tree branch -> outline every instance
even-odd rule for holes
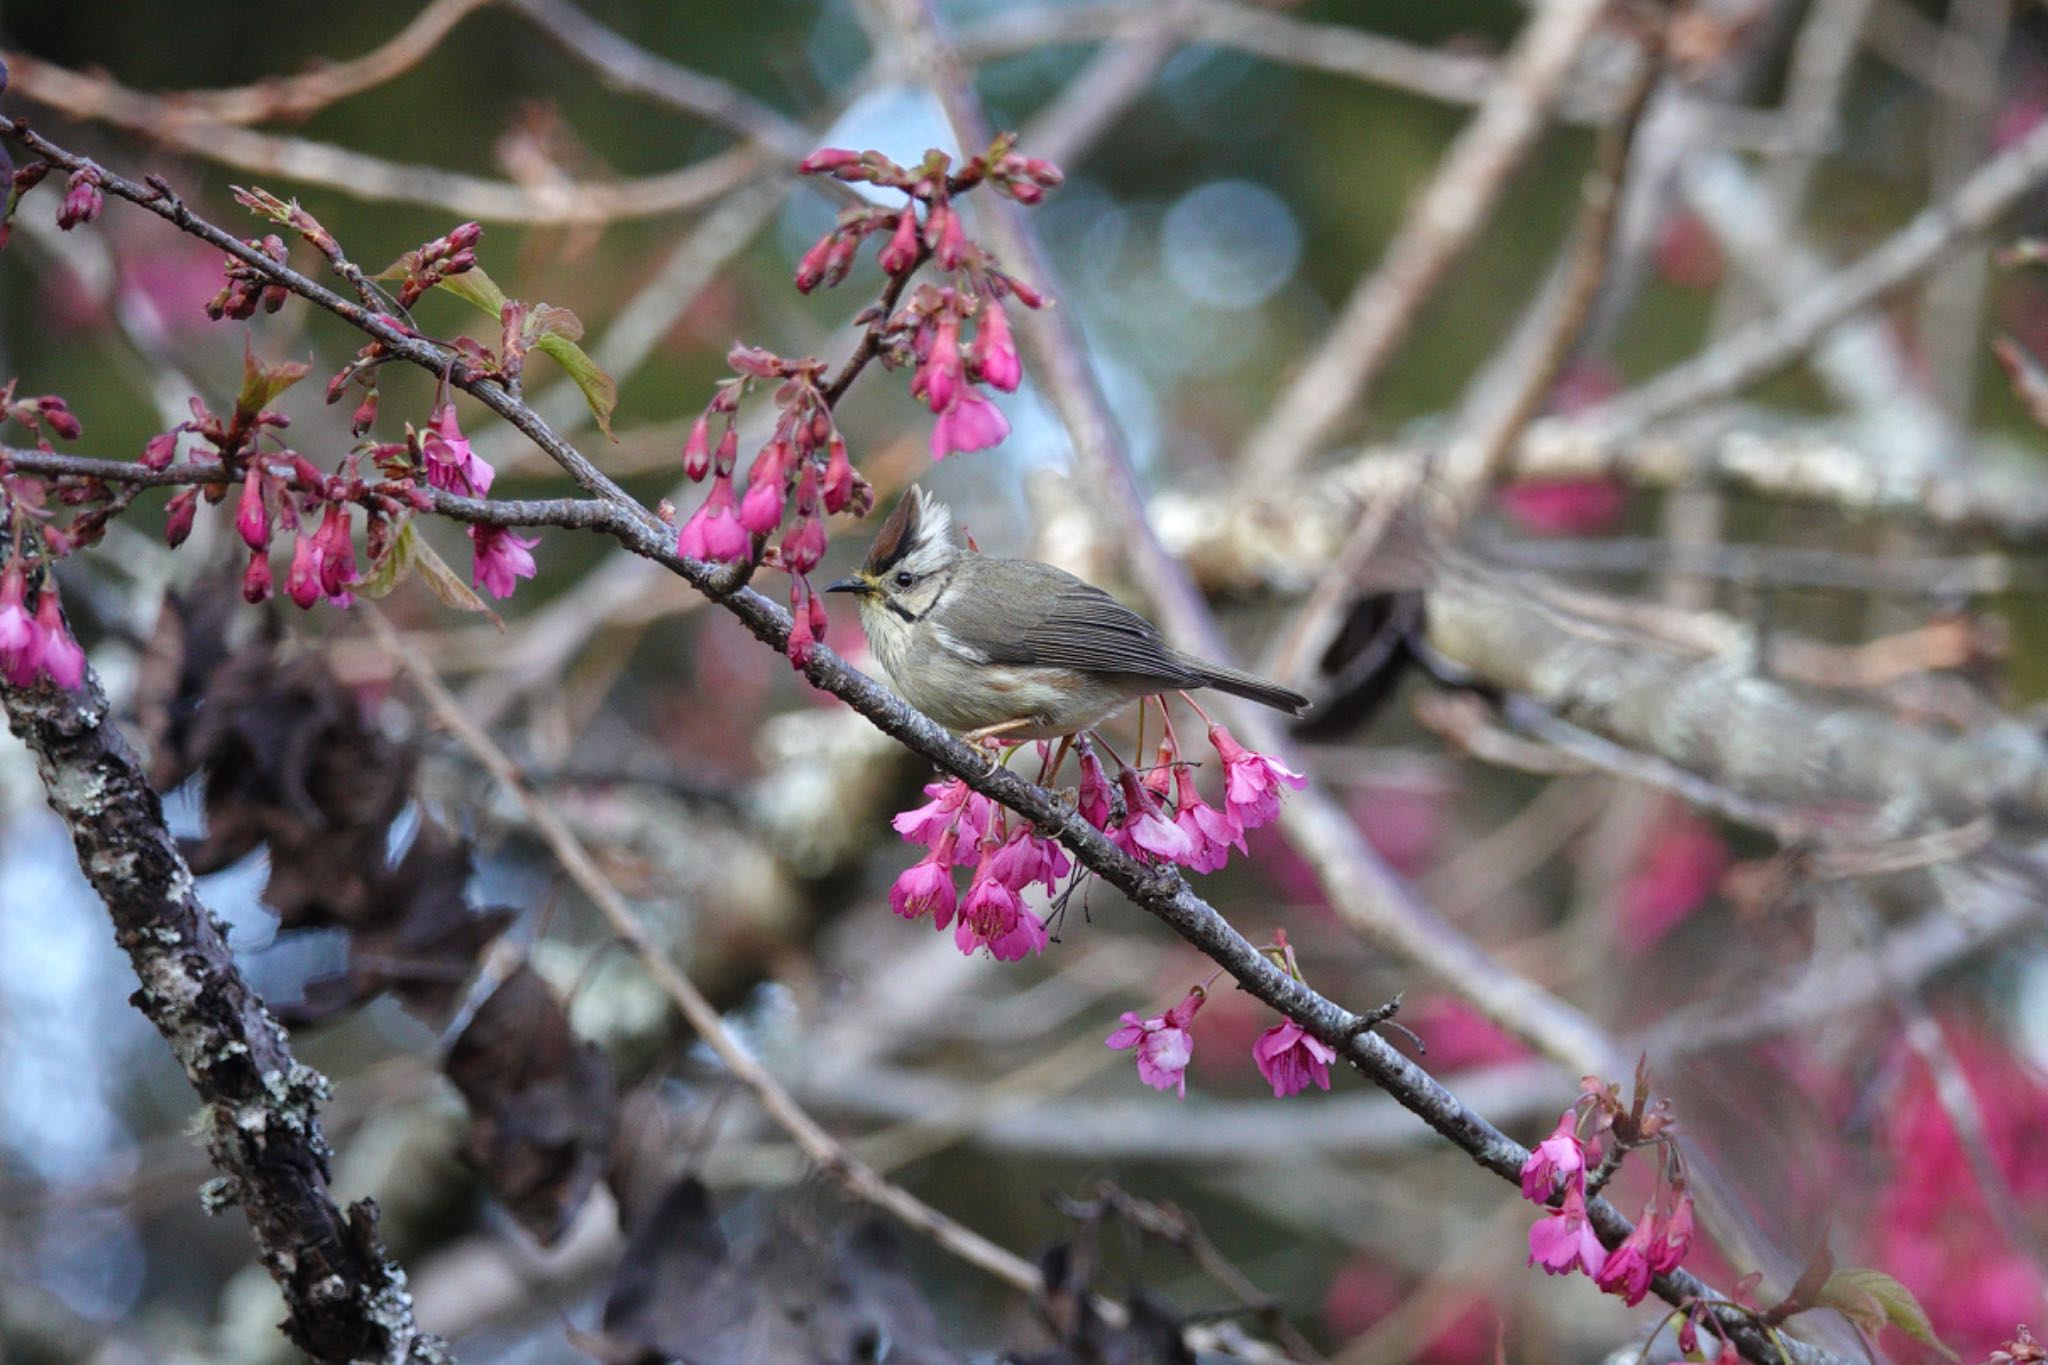
[[[287,1036],[240,975],[219,924],[196,896],[193,879],[135,753],[109,718],[107,700],[90,667],[78,691],[0,686],[10,728],[33,752],[50,803],[71,834],[82,869],[104,902],[142,986],[131,999],[163,1034],[205,1107],[205,1141],[221,1175],[202,1195],[210,1211],[240,1203],[265,1266],[281,1290],[289,1313],[284,1329],[295,1344],[319,1362],[438,1362],[450,1359],[443,1343],[416,1326],[404,1273],[385,1253],[376,1232],[377,1207],[368,1199],[341,1210],[328,1190],[330,1153],[320,1128],[316,1107],[329,1093],[325,1077],[294,1059]]]

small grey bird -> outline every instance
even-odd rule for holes
[[[1137,698],[1179,690],[1211,687],[1300,716],[1309,698],[1253,676],[1204,662],[1171,648],[1153,625],[1103,591],[1056,567],[1037,561],[984,556],[952,544],[950,510],[912,486],[882,526],[860,570],[826,590],[858,594],[860,621],[875,655],[905,701],[968,738],[1052,739],[1085,731]]]

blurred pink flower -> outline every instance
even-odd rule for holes
[[[973,389],[963,388],[954,404],[939,416],[933,427],[930,446],[932,459],[941,460],[950,454],[974,452],[995,446],[1008,436],[1010,429],[1008,421],[996,406]]]
[[[1503,487],[1498,495],[1505,514],[1525,531],[1539,535],[1574,536],[1585,535],[1611,527],[1627,507],[1630,494],[1625,486],[1610,478],[1590,478],[1521,480]]]
[[[1634,957],[1651,949],[1712,896],[1732,860],[1726,845],[1712,824],[1676,802],[1667,802],[1663,815],[1649,837],[1641,863],[1619,889],[1617,902],[1620,917],[1616,930],[1623,952]]]
[[[1187,1027],[1205,999],[1205,992],[1198,986],[1162,1016],[1146,1019],[1128,1011],[1121,1016],[1122,1026],[1104,1041],[1110,1049],[1121,1050],[1135,1047],[1137,1068],[1142,1082],[1158,1090],[1175,1088],[1180,1098],[1185,1097],[1186,1069],[1193,1056],[1193,1038]]]

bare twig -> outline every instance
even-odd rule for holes
[[[1239,470],[1244,483],[1261,483],[1288,475],[1311,457],[1369,391],[1430,295],[1477,235],[1513,170],[1526,156],[1564,88],[1575,63],[1608,8],[1607,0],[1546,0],[1519,40],[1475,117],[1450,148],[1431,183],[1417,196],[1377,270],[1360,282],[1308,362],[1282,392],[1245,447]]]
[[[18,53],[8,53],[12,93],[148,137],[168,147],[252,173],[329,187],[361,199],[425,204],[462,217],[541,224],[600,223],[676,212],[711,202],[759,173],[761,157],[752,147],[735,148],[674,171],[625,181],[527,186],[430,167],[396,163],[330,144],[182,116],[176,100],[143,94]]]

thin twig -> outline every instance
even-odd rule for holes
[[[1377,269],[1361,280],[1306,364],[1280,394],[1245,446],[1239,467],[1240,480],[1250,485],[1288,476],[1310,458],[1367,395],[1431,294],[1479,233],[1511,174],[1533,148],[1581,53],[1608,9],[1608,0],[1547,0],[1527,26],[1476,115],[1450,147],[1432,180],[1415,199]]]
[[[74,115],[122,128],[184,153],[246,171],[331,188],[363,200],[422,204],[457,216],[492,221],[558,225],[608,222],[673,213],[711,202],[760,173],[761,156],[755,147],[736,147],[674,171],[620,181],[555,183],[528,186],[426,166],[396,163],[336,145],[181,116],[176,100],[144,94],[22,54],[9,54],[10,92]]]
[[[838,1178],[858,1197],[886,1211],[957,1256],[1027,1293],[1041,1289],[1042,1279],[1034,1266],[920,1201],[858,1160],[811,1119],[760,1061],[734,1038],[713,1006],[656,943],[562,817],[536,793],[512,760],[464,711],[427,659],[404,639],[375,608],[366,606],[365,615],[382,648],[409,674],[434,715],[522,807],[535,830],[571,879],[600,911],[614,936],[631,951],[697,1034],[812,1161]]]

